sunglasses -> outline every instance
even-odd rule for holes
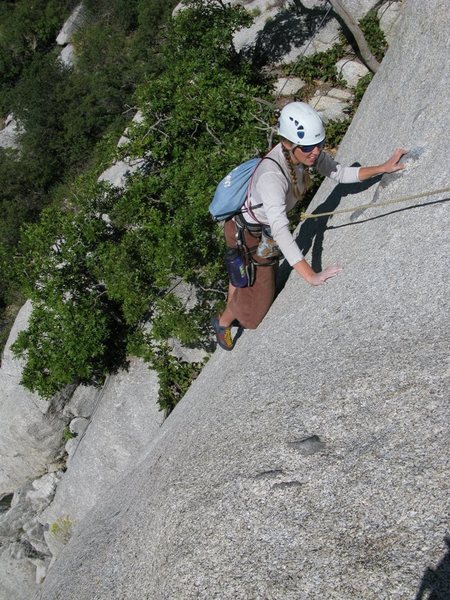
[[[293,149],[300,148],[301,152],[308,153],[312,152],[317,146],[319,149],[323,148],[324,144],[325,144],[325,140],[322,140],[322,141],[316,144],[308,145],[298,145]]]

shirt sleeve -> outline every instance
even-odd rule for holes
[[[345,184],[350,183],[355,183],[360,181],[359,174],[360,167],[354,167],[342,166],[326,153],[322,151],[319,156],[317,161],[315,167],[320,174],[336,181],[336,182]]]
[[[289,221],[287,216],[286,197],[288,190],[288,184],[285,177],[280,173],[265,173],[260,176],[256,183],[256,190],[258,194],[263,200],[263,206],[272,235],[289,264],[292,266],[304,258],[289,228]]]

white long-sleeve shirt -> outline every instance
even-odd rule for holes
[[[251,182],[249,195],[243,212],[246,221],[255,224],[264,224],[270,226],[272,235],[288,263],[292,266],[304,258],[290,231],[287,213],[294,207],[298,200],[295,198],[288,165],[282,151],[282,147],[279,143],[267,155],[279,164],[275,164],[272,160],[264,160],[259,164]],[[314,167],[320,174],[329,177],[339,183],[354,183],[359,181],[359,167],[343,167],[322,150]],[[304,192],[304,166],[300,164],[294,167],[300,192]],[[245,209],[249,202],[251,207],[260,206],[251,210],[256,219]]]

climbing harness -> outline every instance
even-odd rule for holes
[[[443,188],[432,191],[415,194],[396,199],[378,203],[374,203],[353,207],[338,209],[333,211],[318,213],[310,213],[302,212],[300,216],[300,221],[334,215],[343,213],[352,212],[396,204],[411,200],[438,194],[450,192],[450,187]]]

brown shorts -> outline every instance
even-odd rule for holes
[[[250,329],[255,329],[260,323],[266,314],[273,302],[275,295],[275,280],[277,265],[270,266],[256,266],[256,272],[254,284],[250,287],[240,288],[236,288],[228,305],[237,319],[243,327]],[[235,236],[236,230],[236,226],[233,220],[229,220],[225,224],[224,230],[226,243],[231,248],[236,247],[236,241]],[[245,230],[245,242],[249,250],[256,249],[260,241],[260,237],[255,237]],[[267,260],[258,257],[253,255],[255,262],[267,263]]]

